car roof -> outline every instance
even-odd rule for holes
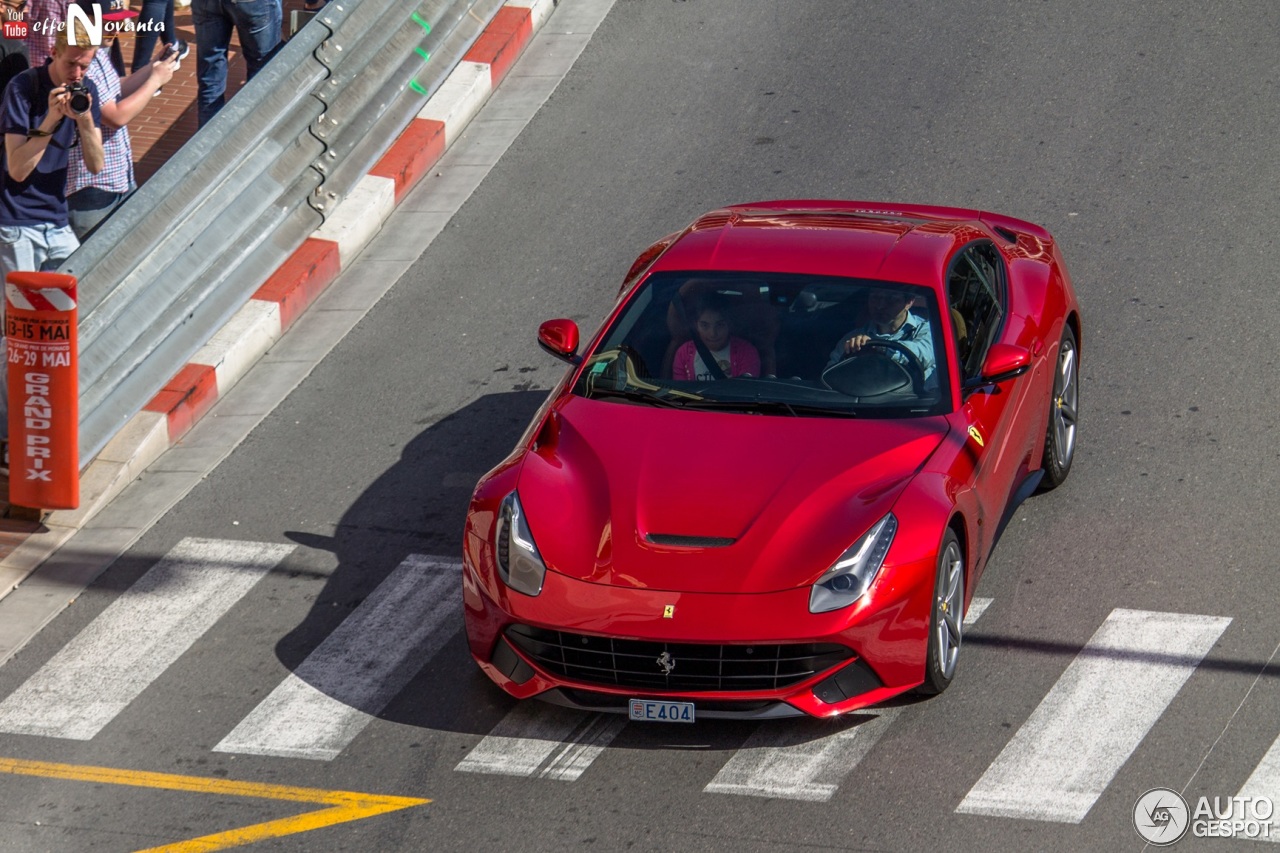
[[[732,270],[827,275],[895,281],[941,289],[945,265],[957,246],[990,234],[979,224],[980,211],[954,208],[885,205],[877,202],[816,201],[777,201],[731,206],[704,214],[683,232],[654,265],[653,270]]]

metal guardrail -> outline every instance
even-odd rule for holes
[[[447,77],[502,5],[500,0],[332,0],[223,109],[125,203],[59,269],[79,278],[80,465],[82,469],[246,301],[266,279],[330,214]]]

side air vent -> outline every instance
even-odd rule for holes
[[[649,543],[661,546],[693,548],[717,548],[726,547],[733,544],[736,540],[735,538],[716,537],[702,537],[665,534],[649,533],[645,538]]]

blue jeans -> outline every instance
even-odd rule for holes
[[[137,30],[131,71],[136,71],[149,65],[152,61],[157,41],[163,44],[175,43],[177,39],[174,21],[174,0],[143,0],[137,23],[141,25],[150,22],[154,28],[156,22],[163,24],[161,29]]]
[[[203,128],[224,105],[228,69],[227,54],[233,30],[238,36],[247,66],[247,79],[252,79],[280,47],[283,15],[281,0],[192,0],[191,8],[196,37],[198,126]]]
[[[67,196],[69,221],[73,232],[80,241],[86,240],[92,233],[136,188],[132,186],[128,191],[121,193],[114,192],[95,187],[87,187]]]
[[[70,226],[59,226],[45,224],[36,226],[0,226],[0,282],[12,271],[54,270],[80,245]],[[0,336],[0,353],[4,353],[0,371],[0,440],[8,440],[7,344],[4,338]],[[5,303],[0,303],[1,314]],[[0,335],[4,325],[0,322]]]

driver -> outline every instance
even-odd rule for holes
[[[929,322],[909,312],[915,301],[914,297],[901,290],[876,288],[869,291],[866,322],[843,336],[831,354],[827,368],[861,351],[870,340],[895,341],[915,355],[926,379],[932,376],[935,368],[934,351]],[[905,364],[908,358],[901,353],[885,349],[876,350],[899,363]]]

